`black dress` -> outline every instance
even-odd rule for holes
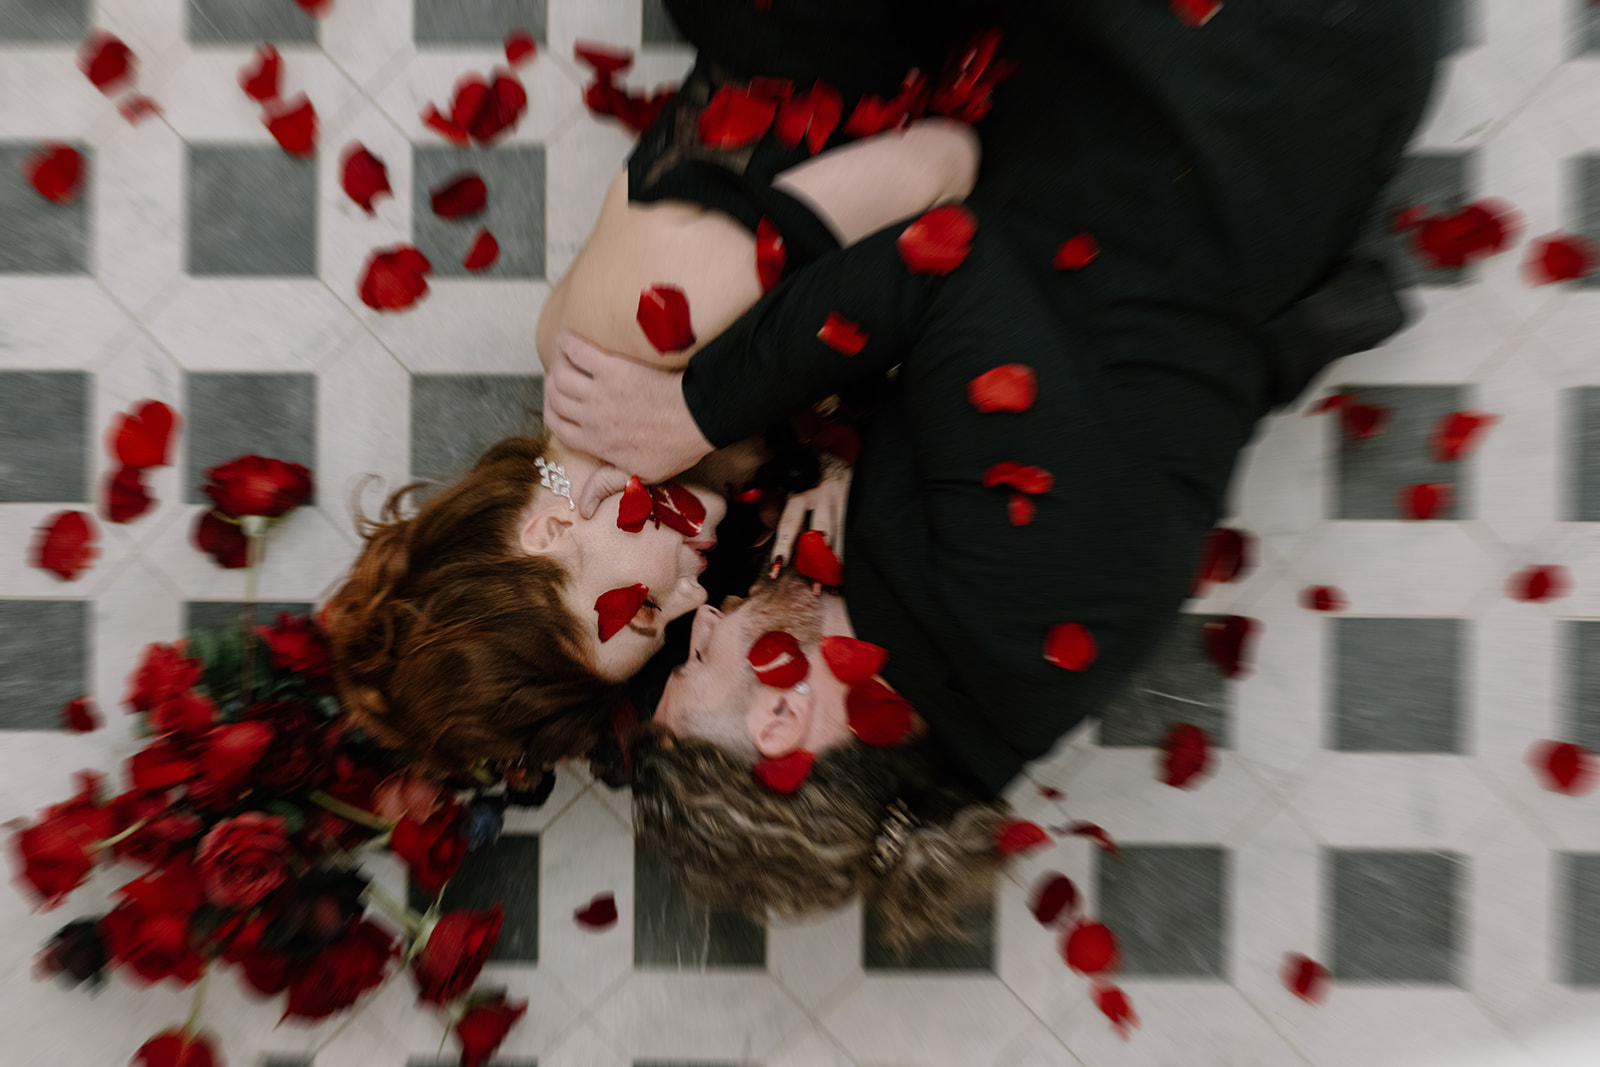
[[[689,409],[708,441],[723,446],[840,388],[899,366],[881,408],[864,423],[846,531],[845,592],[858,635],[891,651],[883,676],[917,706],[946,750],[991,792],[1001,790],[1075,725],[1104,706],[1156,646],[1187,600],[1207,532],[1220,520],[1236,462],[1264,414],[1293,400],[1330,359],[1376,344],[1401,324],[1387,280],[1346,258],[1430,96],[1438,29],[1433,0],[1230,0],[1207,26],[1182,26],[1166,0],[1037,0],[1008,6],[1005,42],[1023,67],[980,129],[986,157],[968,206],[978,225],[966,259],[949,274],[912,273],[900,255],[898,224],[793,274],[691,360],[682,383]],[[966,395],[970,380],[1005,363],[1025,363],[1037,373],[1037,401],[1025,412],[981,413]],[[985,487],[985,472],[1006,461],[1042,467],[1054,477],[1029,522],[1016,524],[1005,486]],[[1078,671],[1045,660],[1046,634],[1074,622],[1094,636],[1098,657]],[[832,350],[817,334],[831,313],[858,323],[869,339],[854,356]],[[1100,256],[1078,271],[1053,268],[1055,247],[1081,232],[1097,239]]]

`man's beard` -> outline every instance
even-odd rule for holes
[[[752,589],[750,597],[732,608],[724,607],[725,612],[749,610],[758,612],[762,632],[769,630],[783,630],[793,635],[803,648],[815,648],[823,637],[823,598],[812,593],[812,581],[791,570],[786,570],[776,579],[760,576]]]

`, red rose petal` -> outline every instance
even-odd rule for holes
[[[1095,824],[1087,822],[1073,822],[1057,830],[1073,835],[1086,837],[1095,842],[1098,847],[1114,856],[1120,856],[1120,852],[1114,841],[1104,829]]]
[[[809,675],[809,662],[797,639],[785,631],[771,630],[757,638],[747,653],[747,659],[760,682],[766,686],[782,690],[790,689],[804,680]]]
[[[1347,601],[1339,589],[1329,586],[1316,586],[1307,588],[1302,594],[1302,606],[1315,611],[1333,611],[1342,610],[1349,605]]]
[[[1402,233],[1416,228],[1427,215],[1429,210],[1427,204],[1417,204],[1395,212],[1391,220],[1390,228],[1392,233]]]
[[[852,686],[867,682],[879,673],[887,662],[889,654],[887,650],[879,646],[853,637],[835,635],[822,638],[821,653],[831,672],[838,680]]]
[[[1053,475],[1042,468],[1005,460],[990,467],[983,477],[983,485],[987,488],[1004,485],[1021,492],[1036,495],[1049,492],[1053,485]]]
[[[836,313],[830,313],[816,335],[827,346],[847,356],[854,356],[864,348],[868,340],[868,334],[856,323]]]
[[[424,275],[432,269],[425,256],[411,246],[400,245],[383,252],[374,252],[368,261],[360,287],[362,303],[377,310],[400,310],[410,307],[429,291]]]
[[[264,103],[275,99],[280,95],[281,56],[272,44],[264,43],[258,47],[253,56],[253,63],[241,69],[238,75],[239,84],[245,93],[254,100]]]
[[[487,187],[482,177],[475,173],[464,173],[431,191],[430,198],[432,209],[440,218],[453,219],[482,212],[487,204]]]
[[[756,781],[769,790],[784,795],[796,793],[808,778],[815,760],[814,754],[805,750],[797,750],[780,757],[761,760],[752,765],[752,775]]]
[[[107,438],[108,452],[120,463],[128,467],[144,468],[168,465],[168,453],[171,434],[178,419],[172,408],[164,403],[152,400],[143,402],[129,415],[118,414],[114,419]]]
[[[1397,508],[1402,518],[1417,520],[1429,520],[1449,508],[1453,495],[1453,488],[1450,483],[1435,482],[1418,484],[1402,488],[1397,494]]]
[[[585,40],[577,40],[574,46],[574,56],[577,61],[590,67],[601,75],[609,76],[625,72],[632,66],[633,58],[631,50],[613,47]]]
[[[1024,853],[1051,843],[1052,839],[1047,830],[1037,824],[1027,820],[1011,819],[1006,822],[995,835],[995,848],[1003,856],[1011,856]]]
[[[1100,250],[1096,237],[1087,233],[1081,233],[1065,240],[1058,248],[1052,259],[1052,266],[1057,270],[1074,272],[1083,269],[1097,258]]]
[[[1527,602],[1543,602],[1565,596],[1570,590],[1572,583],[1567,567],[1556,565],[1527,567],[1513,576],[1508,587],[1508,595],[1514,599]]]
[[[295,0],[296,4],[306,13],[315,17],[325,16],[331,8],[332,0]]]
[[[152,115],[159,115],[163,113],[161,108],[154,100],[142,94],[127,94],[117,103],[119,113],[128,123],[136,124],[145,117]]]
[[[598,616],[598,633],[600,642],[606,642],[628,624],[649,597],[649,588],[641,582],[630,586],[621,587],[608,591],[597,598],[594,608]]]
[[[1482,433],[1499,421],[1500,416],[1474,411],[1453,412],[1441,418],[1434,428],[1432,443],[1435,461],[1450,462],[1458,460],[1481,440]]]
[[[1044,645],[1044,659],[1053,665],[1070,671],[1081,671],[1087,669],[1097,658],[1098,650],[1096,641],[1089,629],[1079,623],[1069,622],[1053,625],[1047,633]]]
[[[1094,975],[1116,970],[1120,963],[1120,952],[1116,938],[1110,929],[1098,922],[1086,919],[1077,921],[1068,931],[1062,941],[1061,954],[1073,970],[1086,975]]]
[[[88,697],[80,697],[66,703],[61,710],[61,719],[64,728],[72,732],[85,733],[97,729],[102,723],[95,712],[94,700]]]
[[[1222,10],[1222,0],[1170,0],[1172,10],[1186,27],[1199,27],[1205,25]]]
[[[968,400],[982,413],[1021,412],[1031,409],[1037,397],[1037,381],[1035,373],[1027,364],[1010,363],[998,366],[974,378],[967,385]]]
[[[961,204],[947,204],[929,210],[902,232],[896,242],[898,252],[904,264],[912,273],[947,274],[961,264],[968,255],[977,227],[976,217]]]
[[[1286,953],[1280,974],[1284,985],[1298,997],[1312,1004],[1321,1004],[1326,997],[1329,987],[1330,973],[1326,967],[1302,954]]]
[[[497,71],[480,106],[469,122],[462,123],[471,137],[481,144],[487,144],[504,132],[513,129],[527,109],[528,99],[526,89],[515,76],[503,71]]]
[[[1437,215],[1424,219],[1416,229],[1413,244],[1416,252],[1426,265],[1436,269],[1455,269],[1505,250],[1520,229],[1520,219],[1509,205],[1493,200],[1479,200],[1452,214]]]
[[[1351,401],[1341,405],[1341,427],[1348,441],[1364,441],[1381,433],[1386,427],[1391,410],[1385,405],[1355,403]]]
[[[207,511],[201,517],[193,533],[193,540],[197,548],[211,556],[216,564],[225,569],[242,569],[248,565],[248,539],[239,524],[227,521],[215,511]]]
[[[392,190],[387,176],[386,165],[357,141],[345,147],[341,181],[342,188],[351,199],[370,215],[375,214],[373,203],[374,198],[381,195],[392,196]]]
[[[862,743],[876,747],[894,747],[900,744],[909,736],[915,723],[915,710],[908,700],[885,683],[874,678],[849,688],[846,697],[846,708],[850,730]]]
[[[1065,799],[1066,795],[1063,791],[1050,786],[1038,786],[1039,795],[1047,799],[1054,800],[1061,800]]]
[[[760,139],[772,125],[779,109],[777,101],[751,93],[748,89],[732,84],[724,84],[713,96],[699,116],[698,130],[702,143],[715,149],[734,149],[747,146]]]
[[[1584,795],[1593,788],[1599,768],[1594,752],[1576,744],[1546,740],[1535,743],[1527,753],[1527,761],[1540,777],[1542,786],[1548,790],[1575,796]]]
[[[786,261],[786,248],[781,234],[775,224],[764,215],[759,221],[756,232],[756,265],[758,277],[763,293],[767,292],[774,288],[782,278]]]
[[[74,580],[100,554],[96,544],[97,530],[90,516],[80,511],[64,511],[56,514],[37,529],[31,562],[33,566],[52,572],[61,580]]]
[[[426,126],[438,133],[457,146],[464,147],[471,142],[466,130],[440,111],[434,104],[429,103],[420,114],[421,119]]]
[[[638,476],[631,476],[620,499],[617,521],[618,528],[633,533],[641,532],[645,522],[650,519],[653,508],[653,497]]]
[[[534,36],[526,30],[514,29],[509,31],[504,41],[504,51],[508,62],[514,67],[537,56],[537,45]]]
[[[819,79],[808,92],[792,95],[781,103],[773,124],[773,134],[786,148],[794,148],[805,139],[810,155],[818,154],[838,125],[843,115],[843,101],[839,91]]]
[[[1177,723],[1170,730],[1162,750],[1160,780],[1171,787],[1186,788],[1198,776],[1208,769],[1210,762],[1210,745],[1208,735],[1198,727],[1188,723]]]
[[[612,101],[613,115],[629,130],[636,135],[642,134],[652,125],[660,114],[675,97],[676,91],[672,86],[660,86],[652,93],[615,91]]]
[[[686,296],[680,288],[659,283],[643,290],[640,295],[636,318],[646,337],[656,350],[663,353],[681,351],[695,344],[696,336],[692,328],[689,306]]]
[[[284,105],[278,109],[269,107],[262,121],[283,149],[289,154],[299,156],[314,155],[318,128],[316,112],[308,98],[301,94],[295,98],[299,102]]]
[[[471,247],[463,259],[464,268],[471,271],[482,271],[492,266],[498,258],[500,250],[498,242],[491,232],[485,227],[478,231]]]
[[[793,561],[796,571],[803,576],[831,587],[843,586],[843,574],[842,565],[837,556],[828,545],[822,531],[810,530],[800,535],[796,542]]]
[[[696,537],[701,533],[706,517],[705,507],[694,493],[676,482],[667,482],[649,489],[652,502],[652,516],[655,521],[686,537]]]
[[[1021,493],[1012,493],[1008,499],[1007,508],[1008,521],[1014,526],[1025,526],[1031,524],[1035,516],[1036,506],[1031,498]]]
[[[1208,533],[1203,560],[1202,575],[1206,581],[1225,583],[1236,582],[1253,567],[1253,539],[1243,532],[1233,528],[1216,528]]]
[[[83,41],[78,53],[78,67],[97,88],[108,95],[123,82],[132,84],[137,68],[137,60],[126,44],[106,30],[95,30]]]
[[[1203,645],[1208,658],[1220,668],[1225,678],[1234,678],[1249,669],[1244,663],[1246,642],[1252,638],[1259,625],[1255,620],[1243,616],[1234,615],[1206,622],[1203,627]]]
[[[1529,283],[1536,286],[1577,280],[1593,273],[1600,258],[1594,243],[1583,237],[1563,234],[1551,234],[1530,244],[1523,270]]]
[[[147,511],[153,501],[142,479],[142,467],[122,466],[106,480],[103,514],[108,521],[115,523],[126,523]]]
[[[27,159],[23,166],[24,177],[40,196],[59,204],[68,204],[77,198],[81,187],[83,171],[83,158],[74,148],[59,142],[46,142],[41,148]]]
[[[1035,918],[1043,925],[1050,926],[1064,913],[1071,915],[1076,911],[1079,900],[1077,888],[1070,878],[1057,872],[1050,872],[1036,884],[1031,896],[1029,906]]]
[[[608,892],[596,895],[586,906],[575,910],[574,918],[577,923],[587,929],[596,930],[606,929],[617,923],[618,913],[613,894]]]
[[[867,137],[891,129],[902,129],[923,116],[931,95],[930,77],[914,68],[905,77],[900,91],[892,98],[887,100],[877,95],[866,95],[861,97],[845,124],[845,133],[853,137]]]
[[[1108,1018],[1120,1036],[1125,1040],[1131,1039],[1130,1027],[1139,1027],[1139,1019],[1126,994],[1119,988],[1108,983],[1094,982],[1091,985],[1091,996],[1098,1009]]]

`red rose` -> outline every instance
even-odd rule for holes
[[[196,547],[212,556],[216,564],[225,569],[242,569],[249,565],[248,551],[249,547],[248,540],[240,525],[221,517],[214,511],[207,511],[201,515],[193,534],[193,540]]]
[[[240,956],[238,961],[244,980],[250,988],[264,996],[270,997],[282,992],[294,981],[301,977],[303,968],[298,968],[287,954],[270,949],[259,948]]]
[[[310,471],[302,465],[254,455],[245,455],[206,471],[209,481],[202,489],[225,515],[234,518],[252,515],[276,519],[301,504],[311,493],[313,485]]]
[[[320,786],[330,772],[330,742],[313,714],[302,701],[260,703],[247,707],[241,714],[245,721],[257,720],[269,724],[273,731],[271,741],[255,766],[252,776],[258,786],[273,793],[293,792]]]
[[[133,789],[145,791],[165,790],[193,779],[200,774],[200,767],[171,741],[159,740],[138,751],[125,762],[130,783]]]
[[[389,848],[407,863],[418,883],[428,894],[437,895],[459,868],[467,852],[468,842],[462,830],[463,807],[453,800],[446,809],[420,823],[409,817],[402,819],[393,830]]]
[[[216,824],[202,839],[196,853],[196,864],[200,872],[206,897],[212,904],[232,908],[247,908],[259,902],[286,880],[287,872],[288,842],[283,817],[259,812],[247,812]]]
[[[503,907],[497,903],[490,910],[458,910],[444,914],[438,921],[422,949],[413,959],[411,966],[419,988],[419,999],[443,1005],[465,994],[476,980],[498,939],[503,920]]]
[[[146,1042],[135,1054],[129,1067],[222,1067],[223,1061],[215,1048],[215,1039],[204,1031],[190,1032],[177,1027],[160,1033]]]
[[[381,927],[367,920],[363,920],[354,926],[349,934],[320,953],[310,964],[297,972],[290,982],[284,1019],[291,1017],[318,1020],[350,1006],[364,993],[383,981],[390,962],[400,955],[399,942]]]
[[[204,667],[202,660],[185,657],[185,643],[180,641],[172,644],[155,643],[146,647],[144,657],[133,675],[125,701],[134,711],[147,712],[157,705],[187,692],[200,680]]]
[[[97,853],[91,847],[100,837],[93,822],[79,817],[68,816],[64,818],[49,819],[14,834],[10,842],[13,862],[20,880],[26,882],[38,896],[41,910],[53,910],[83,881],[95,865]]]
[[[276,627],[257,626],[254,631],[268,647],[274,668],[299,672],[318,682],[326,682],[330,673],[329,650],[325,636],[308,616],[292,616],[287,613],[279,613]]]
[[[151,709],[151,726],[158,735],[164,736],[176,734],[192,738],[203,734],[216,723],[217,711],[215,704],[207,697],[193,692],[186,692],[164,700]]]
[[[136,903],[123,903],[103,917],[99,928],[111,959],[127,965],[146,983],[155,983],[170,977],[178,979],[180,985],[190,985],[199,978],[206,963],[192,945],[187,915],[162,911],[153,913]]]
[[[178,854],[163,865],[132,880],[115,891],[114,895],[131,905],[150,913],[188,915],[200,908],[205,901],[200,875],[190,856],[186,854]]]
[[[204,825],[199,817],[189,812],[176,812],[153,821],[111,847],[117,858],[153,865],[163,864],[201,832]]]
[[[490,1000],[481,1003],[468,1010],[456,1025],[454,1032],[463,1049],[462,1067],[481,1067],[498,1048],[511,1027],[527,1011],[528,1001],[508,1002],[503,994],[498,994]]]

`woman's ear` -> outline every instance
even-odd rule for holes
[[[813,707],[811,694],[800,694],[793,690],[781,690],[763,689],[747,714],[747,722],[751,739],[762,756],[768,758],[778,758],[803,747],[810,732]]]
[[[572,533],[573,521],[564,501],[559,501],[559,506],[553,505],[537,509],[523,524],[520,532],[519,541],[524,551],[530,555],[562,555],[569,543]]]

